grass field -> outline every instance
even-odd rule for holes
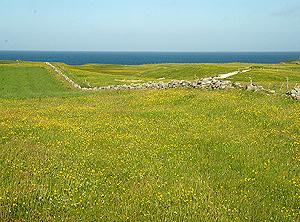
[[[3,98],[7,97],[8,98],[22,98],[44,96],[53,96],[58,95],[69,94],[70,89],[67,89],[67,85],[63,82],[58,79],[54,74],[50,75],[49,70],[45,65],[37,63],[24,63],[18,64],[10,62],[6,62],[3,64],[0,63],[0,97]]]
[[[133,66],[117,65],[92,65],[94,64],[79,66],[68,66],[64,64],[57,64],[69,76],[82,86],[97,86],[116,85],[140,82],[155,81],[167,81],[175,79],[180,79],[191,80],[221,74],[232,72],[241,69],[245,69],[249,68],[249,64],[231,63],[233,64],[169,64],[147,65],[137,65]]]
[[[78,93],[68,89],[64,83],[42,64],[36,63],[26,63],[19,69],[16,64],[0,65],[1,86],[7,90],[0,93],[0,221],[300,221],[300,215],[300,103],[281,96],[271,96],[266,94],[234,90],[230,91],[207,91],[187,89],[120,91],[105,91],[93,93]],[[85,78],[93,84],[104,84],[102,76],[109,75],[108,82],[113,82],[114,74],[102,74],[102,66],[70,67],[60,64],[83,83]],[[184,76],[184,69],[175,75],[166,68],[164,74],[132,74],[133,78],[150,79],[163,78],[193,78],[193,71]],[[23,83],[18,83],[19,91],[12,95],[12,86],[18,82],[34,80],[41,77],[37,84],[49,86],[39,87],[39,91]],[[203,71],[203,76],[219,70],[222,74],[225,69],[211,65],[213,70]],[[130,75],[117,70],[118,78],[126,79]],[[84,73],[84,76],[77,75],[73,70]],[[93,71],[85,71],[86,67],[92,67]],[[237,67],[227,67],[229,71],[233,70]],[[273,77],[264,77],[263,79],[276,79]],[[106,72],[114,72],[112,67]],[[293,72],[297,79],[299,74]],[[38,76],[29,73],[40,73]],[[23,90],[30,92],[24,95]],[[186,70],[193,69],[193,65]]]
[[[289,89],[291,89],[298,85],[300,86],[300,65],[291,63],[292,64],[286,64],[264,65],[253,65],[252,71],[243,75],[237,75],[231,78],[230,80],[243,83],[249,83],[251,78],[253,82],[263,86],[266,88],[273,89],[282,93],[287,90],[287,84]]]
[[[191,80],[201,78],[214,76],[239,70],[243,70],[251,68],[252,71],[229,78],[229,80],[245,84],[249,84],[251,81],[266,88],[284,93],[287,89],[291,89],[300,83],[300,65],[295,62],[269,65],[271,64],[243,64],[239,63],[223,64],[165,64],[145,65],[135,66],[113,65],[93,65],[93,64],[78,66],[70,66],[63,64],[55,64],[58,66],[70,77],[76,82],[85,87],[89,87],[112,85],[117,85],[135,83],[141,83],[149,81],[169,81],[175,79]]]

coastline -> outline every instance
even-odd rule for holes
[[[263,64],[277,64],[283,62],[287,62],[296,60],[300,60],[300,52],[86,52],[88,51],[80,52],[69,52],[41,51],[0,51],[0,60],[16,60],[38,62],[61,62],[70,65],[102,64],[105,65],[132,65],[165,64],[226,64],[230,63]]]

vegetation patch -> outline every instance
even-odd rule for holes
[[[200,219],[206,221],[299,221],[300,176],[300,111],[300,103],[284,97],[236,90],[224,91],[214,91],[186,89],[120,91],[106,91],[78,93],[73,91],[50,69],[42,63],[27,63],[20,66],[0,65],[1,87],[6,89],[0,93],[0,220],[9,221],[196,221]],[[18,82],[36,78],[40,80],[32,84]],[[12,89],[16,83],[22,90]],[[82,71],[87,76],[91,71]],[[191,73],[186,78],[193,78]]]
[[[21,63],[19,64],[14,63],[10,64],[0,64],[0,98],[19,98],[36,97],[51,96],[66,95],[70,93],[70,89],[68,89],[68,85],[62,81],[60,81],[56,75],[50,71],[48,67],[43,64],[39,63]]]

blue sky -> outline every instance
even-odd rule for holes
[[[36,50],[71,51],[81,50],[94,51],[300,51],[300,0],[294,0],[50,0],[0,0],[0,50]]]

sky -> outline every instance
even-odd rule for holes
[[[0,50],[85,51],[197,51],[201,52],[224,51],[300,51],[300,0],[0,0]]]

